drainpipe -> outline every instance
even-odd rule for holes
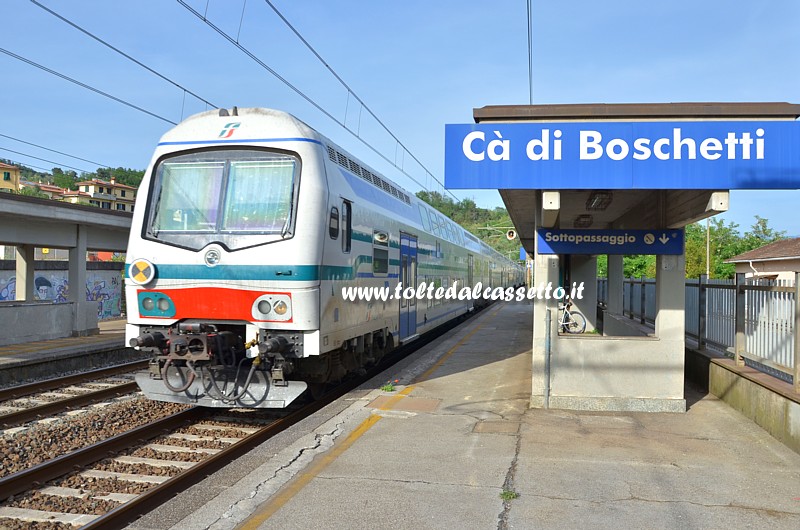
[[[757,279],[759,274],[757,270],[754,267],[752,263],[752,261],[751,259],[748,263],[750,267],[754,274],[753,275],[754,279]]]

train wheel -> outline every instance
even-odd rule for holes
[[[381,364],[389,353],[395,348],[393,336],[387,333],[386,340],[384,347],[380,349],[380,354],[375,356],[378,359],[377,364]]]

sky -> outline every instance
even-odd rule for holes
[[[29,0],[2,0],[0,43],[0,157],[48,171],[55,166],[93,172],[99,165],[145,169],[159,138],[179,120],[210,107],[191,93],[218,107],[268,107],[290,112],[412,193],[424,188],[441,192],[444,179],[444,124],[472,123],[473,108],[491,105],[529,103],[527,0],[478,1],[270,0],[352,92],[348,91],[263,0],[138,0],[132,3],[103,0],[36,0],[166,78],[161,78],[52,15]],[[532,0],[533,103],[800,102],[800,1],[674,0],[667,2],[573,0],[564,2]],[[730,210],[720,217],[746,231],[759,215],[790,236],[800,236],[800,222],[796,213],[800,191],[732,191]],[[503,206],[498,192],[490,190],[452,190],[457,199],[472,198],[482,207]],[[78,81],[94,91],[33,66],[10,53]],[[258,59],[258,63],[219,33],[223,32]],[[64,153],[60,154],[24,143],[19,140]],[[269,68],[297,89],[289,88]]]

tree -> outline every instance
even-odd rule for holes
[[[98,179],[109,183],[113,177],[116,183],[138,188],[144,176],[144,170],[136,170],[122,167],[112,168],[100,167],[95,172],[83,174],[83,178],[87,180]]]
[[[686,278],[696,278],[701,274],[705,274],[706,270],[706,233],[705,226],[697,223],[686,226],[685,233]]]
[[[623,273],[625,277],[640,277],[643,275],[649,278],[655,277],[656,267],[656,259],[655,255],[635,255],[631,256],[625,256],[623,260]]]
[[[514,260],[518,259],[520,244],[518,239],[510,240],[506,239],[506,232],[513,224],[507,211],[501,207],[497,207],[492,210],[477,207],[475,201],[471,199],[465,199],[458,202],[438,192],[421,191],[416,193],[417,197],[430,205],[504,255]]]
[[[597,278],[608,278],[608,255],[597,255]]]
[[[119,183],[138,188],[143,178],[144,174],[144,170],[134,170],[134,169],[118,167],[112,170],[112,174],[118,184]]]
[[[74,171],[65,172],[60,168],[57,167],[52,170],[54,186],[55,185],[62,188],[73,190],[77,189],[76,181],[77,175]]]
[[[746,232],[742,240],[742,246],[747,248],[743,251],[751,250],[782,239],[786,237],[786,231],[778,231],[768,226],[768,219],[755,215],[756,221],[751,227],[750,231]]]
[[[728,279],[733,278],[735,271],[735,265],[724,262],[737,255],[785,238],[785,232],[776,230],[770,227],[767,219],[756,215],[756,220],[749,231],[742,235],[737,224],[732,222],[727,223],[723,220],[711,219],[709,223],[710,255],[709,278]],[[696,223],[686,227],[686,278],[695,278],[706,272],[706,228],[705,223]]]
[[[37,187],[27,186],[19,190],[18,194],[22,196],[26,196],[33,197],[44,198],[46,199],[50,197],[41,191]]]

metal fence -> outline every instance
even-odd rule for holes
[[[697,342],[699,347],[711,349],[735,359],[740,366],[746,364],[790,383],[794,381],[796,390],[800,390],[800,376],[795,347],[800,331],[800,314],[796,306],[798,287],[794,281],[746,280],[743,275],[738,275],[736,280],[687,279],[685,286],[685,326],[686,336]],[[630,278],[623,282],[623,314],[644,324],[654,324],[656,309],[656,287],[654,279]],[[607,279],[598,279],[598,302],[607,302]]]

